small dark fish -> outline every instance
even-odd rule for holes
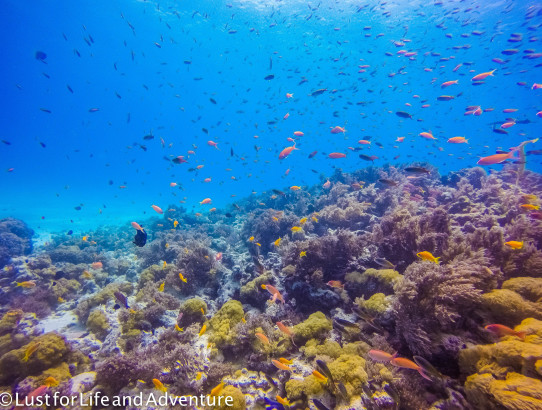
[[[346,389],[343,383],[342,382],[338,382],[337,386],[340,393],[343,397],[344,399],[348,399],[348,394]]]
[[[234,203],[233,202],[233,206],[239,211],[241,211],[241,208],[238,204]]]
[[[152,135],[152,131],[150,134],[144,136],[143,139],[146,140],[150,140],[154,139],[154,135]]]
[[[71,89],[70,85],[67,85],[67,89],[73,94],[74,92],[72,88]]]
[[[117,301],[123,306],[128,309],[129,309],[127,298],[122,292],[118,291],[114,292],[114,294]],[[140,232],[139,230],[138,232]]]
[[[520,51],[517,49],[507,49],[500,52],[504,55],[512,55],[517,53]]]
[[[69,230],[67,233],[67,235],[72,235],[73,234],[73,230]]]
[[[275,78],[276,77],[272,74],[269,74],[271,75],[267,75],[265,78],[264,76],[264,80],[271,80]]]
[[[44,108],[40,108],[41,111],[47,113],[52,113],[52,111],[48,109]]]
[[[411,118],[411,119],[413,118],[412,115],[406,112],[401,111],[397,111],[399,112],[396,112],[396,115],[402,118]]]
[[[143,230],[145,229],[140,229],[142,230],[137,230],[133,243],[139,247],[143,247],[146,243],[147,239],[147,233]]]
[[[114,305],[113,308],[115,310],[121,309],[119,308],[121,307],[118,303]]]
[[[360,154],[359,157],[360,158],[367,161],[372,161],[375,159],[371,156],[369,156],[364,154]]]
[[[217,104],[216,100],[215,100],[212,98],[210,98],[210,102],[216,105]]]
[[[408,167],[404,169],[405,171],[405,172],[418,175],[429,174],[430,174],[431,171],[425,168],[421,167]]]
[[[83,208],[81,206],[78,206],[74,207],[75,210],[79,211]]]
[[[36,51],[35,54],[35,58],[40,61],[45,62],[44,60],[47,58],[47,54],[41,51]]]
[[[91,113],[98,112],[99,110],[99,108],[90,108],[88,111]]]
[[[449,101],[455,98],[454,96],[444,95],[437,97],[437,100],[440,101]]]
[[[204,128],[202,128],[202,131],[206,134],[208,135],[209,133],[208,129]]]
[[[382,267],[389,269],[393,269],[396,267],[392,263],[387,260],[383,258],[375,258],[374,261],[379,265]]]
[[[11,142],[10,142],[6,140],[1,140],[2,142],[3,143],[7,145],[11,145]]]
[[[327,365],[324,361],[320,360],[316,360],[316,363],[317,365],[325,376],[334,384],[333,377]]]
[[[508,133],[509,132],[503,129],[498,128],[494,128],[493,131],[494,132],[500,134],[502,134],[507,135]]]
[[[234,216],[230,213],[225,213],[225,215],[227,218],[231,218]]]
[[[284,192],[277,189],[273,189],[272,191],[276,194],[279,195],[284,196],[285,194]]]
[[[319,151],[314,151],[310,153],[308,157],[310,159],[314,157],[317,153]]]
[[[526,155],[542,155],[542,150],[528,150],[530,151],[526,151]]]
[[[322,88],[324,89],[319,89],[314,91],[310,94],[308,95],[311,96],[317,96],[323,94],[326,90],[327,92],[327,88]]]
[[[396,186],[399,184],[396,181],[388,179],[380,179],[377,181],[385,185],[390,186]]]
[[[39,142],[39,143],[42,148],[46,148],[46,144],[42,142]]]
[[[317,399],[313,399],[313,403],[315,407],[319,410],[331,410],[326,406],[322,403],[322,402]]]
[[[184,64],[188,65],[192,64],[192,61],[190,60],[184,60]]]

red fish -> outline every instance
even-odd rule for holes
[[[496,154],[485,157],[483,157],[476,163],[479,165],[492,165],[504,162],[505,161],[514,157],[515,150],[513,150],[508,153]]]
[[[162,214],[163,214],[163,210],[159,207],[155,205],[151,205],[151,206],[157,213]]]
[[[206,143],[210,146],[212,146],[216,148],[217,149],[219,149],[217,145],[218,143],[215,142],[211,140],[210,140]]]
[[[336,126],[331,129],[331,133],[334,134],[345,133],[346,131],[343,127],[337,126]]]

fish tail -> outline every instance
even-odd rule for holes
[[[435,262],[436,264],[440,264],[440,258],[442,257],[437,257],[436,259],[435,257]]]

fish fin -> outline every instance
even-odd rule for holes
[[[526,331],[519,331],[521,332],[516,332],[516,336],[520,338],[523,342],[524,340],[526,335]]]
[[[418,370],[419,374],[424,378],[427,380],[432,381],[433,381],[424,371],[424,369],[420,367]]]

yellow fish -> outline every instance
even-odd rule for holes
[[[280,220],[276,217],[274,216],[273,216],[272,219],[277,222]]]
[[[184,331],[184,328],[179,327],[179,326],[176,322],[175,326],[175,330],[179,331],[180,332]]]
[[[302,228],[298,226],[295,226],[291,228],[291,230],[293,233],[302,231]]]
[[[197,372],[196,378],[194,379],[199,380],[200,380],[202,376],[202,372]]]
[[[221,382],[221,383],[211,390],[210,395],[213,396],[220,394],[224,387],[224,382]]]
[[[521,207],[528,210],[539,210],[541,206],[529,204],[523,204],[519,206]]]
[[[522,240],[521,242],[517,241],[507,241],[509,242],[505,242],[505,244],[513,249],[522,249],[524,244],[524,243]]]
[[[199,333],[200,338],[205,332],[206,330],[206,324],[204,324],[201,329]]]
[[[306,223],[308,219],[306,218],[308,217],[303,217],[305,218],[300,219],[299,223],[302,225]]]
[[[165,287],[165,282],[162,282],[159,287],[159,289],[158,287],[159,292],[163,292]]]
[[[57,299],[57,300],[59,303],[63,303],[65,302],[65,298],[64,300],[63,298],[59,296]]]
[[[88,239],[88,236],[83,236],[82,240],[85,241],[89,240]]]
[[[200,308],[201,313],[204,315],[205,315],[205,312],[203,308]]]
[[[36,285],[37,284],[33,281],[26,281],[22,282],[16,282],[16,287],[31,288],[35,287]]]
[[[306,251],[301,251],[299,255],[301,257],[305,257],[306,255]]]
[[[290,190],[298,191],[296,190],[301,190],[301,187],[299,186],[292,186],[291,185]]]
[[[257,246],[261,247],[261,244],[260,243],[256,243]]]
[[[82,274],[81,277],[85,279],[92,279],[93,277],[91,273],[85,270]]]
[[[165,260],[163,263],[163,268],[166,268],[167,264]]]
[[[23,362],[27,362],[32,354],[37,350],[40,345],[40,343],[38,342],[27,347],[25,351],[25,355],[22,360]]]
[[[187,279],[184,277],[182,273],[179,273],[179,276],[180,280],[184,282],[185,283],[187,283]]]
[[[437,264],[439,264],[439,261],[440,257],[436,258],[429,252],[427,251],[423,251],[416,254],[416,255],[423,260],[433,262]]]
[[[246,324],[247,323],[245,318],[243,316],[242,321],[242,322]]]
[[[168,247],[169,249],[169,245],[167,242],[165,245],[166,250]]]
[[[156,389],[161,391],[163,392],[167,392],[167,389],[160,380],[156,379],[152,379],[154,385]]]
[[[277,402],[278,402],[284,406],[290,406],[291,404],[287,399],[280,397],[282,396],[277,395],[276,398]]]
[[[328,380],[327,377],[326,377],[316,370],[315,369],[312,373],[315,378],[320,381],[325,383]]]
[[[317,223],[318,222],[318,218],[316,216],[312,216],[312,218],[311,218],[313,222]]]
[[[279,246],[281,242],[281,238],[279,237],[278,239],[274,241],[274,245],[277,247]]]
[[[289,365],[293,363],[293,360],[289,360],[285,358],[281,357],[280,359],[279,357],[279,361],[284,364],[287,365]]]
[[[59,385],[59,383],[54,377],[50,376],[45,379],[44,384],[45,385],[49,387],[55,387]]]
[[[254,241],[255,237],[254,239],[254,236],[252,236],[247,240],[250,242]]]
[[[179,223],[176,219],[173,223],[174,228],[176,228],[178,225]]]

